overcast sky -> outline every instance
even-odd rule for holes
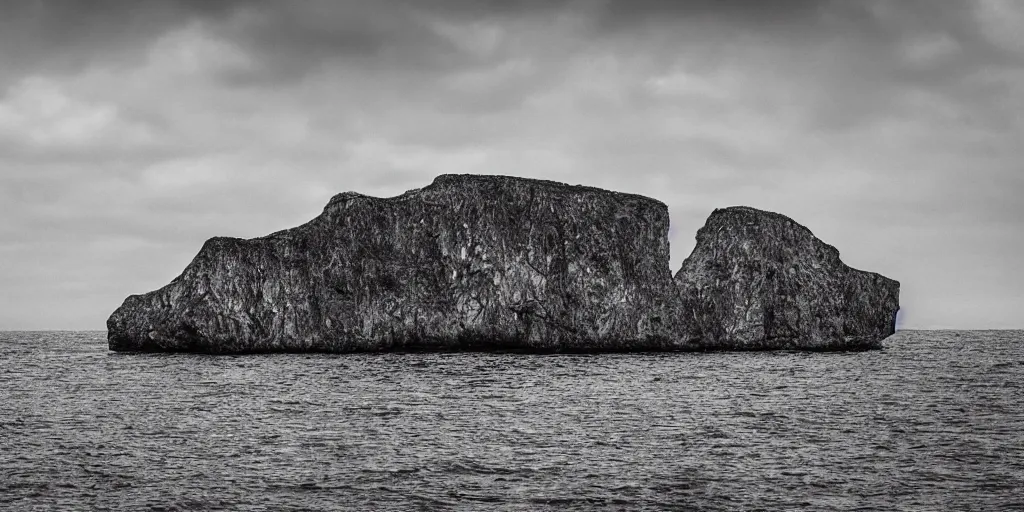
[[[100,329],[125,296],[158,288],[177,275],[211,235],[254,237],[299,224],[316,216],[334,193],[349,190],[386,197],[426,185],[440,173],[507,174],[591,185],[653,196],[670,206],[673,272],[692,249],[696,232],[714,207],[746,205],[785,213],[840,250],[845,263],[901,281],[902,328],[1024,328],[1024,3],[1015,0],[791,1],[733,0],[394,0],[273,2],[112,0],[83,2],[5,1],[0,8],[0,329]]]

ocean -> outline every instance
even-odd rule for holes
[[[213,356],[182,354],[127,354],[107,352],[105,332],[0,332],[0,510],[801,510],[1024,510],[1024,331],[901,331],[885,341],[885,350],[853,353],[656,353],[589,355],[462,353]]]

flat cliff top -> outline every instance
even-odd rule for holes
[[[477,187],[483,185],[500,185],[542,189],[556,193],[579,195],[599,195],[644,202],[656,207],[667,209],[667,205],[660,201],[643,195],[613,191],[584,185],[572,185],[565,183],[548,180],[501,175],[453,174],[443,174],[436,177],[432,183],[422,188],[409,190],[402,194],[396,196],[384,198],[367,195],[355,192],[343,192],[335,195],[328,203],[324,210],[329,210],[334,206],[357,198],[373,200],[401,200],[414,197],[422,193],[437,190],[450,190],[468,187]]]

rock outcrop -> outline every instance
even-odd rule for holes
[[[274,351],[360,351],[436,349],[517,349],[535,351],[605,351],[673,348],[677,305],[669,267],[668,210],[663,203],[645,197],[546,181],[494,176],[443,175],[427,187],[386,199],[345,192],[334,197],[320,216],[303,226],[255,239],[214,238],[208,241],[180,276],[160,290],[128,298],[107,322],[110,349],[122,351],[197,351],[219,353]]]
[[[256,239],[212,238],[179,276],[160,290],[128,297],[107,321],[109,348],[118,351],[182,351],[220,353],[299,351],[472,350],[599,351],[776,349],[871,349],[893,332],[898,300],[898,282],[844,266],[835,249],[817,240],[807,229],[780,215],[742,207],[717,210],[698,234],[697,248],[673,279],[669,268],[668,211],[663,203],[645,197],[546,181],[499,176],[443,175],[427,187],[386,199],[345,192],[333,197],[320,216],[301,226]]]
[[[879,348],[881,340],[894,333],[900,283],[877,274],[853,269],[841,262],[836,249],[818,239],[805,227],[782,215],[746,207],[732,207],[714,211],[697,235],[697,246],[674,277],[682,295],[686,337],[698,339],[703,347],[714,350],[800,349],[819,350],[851,350]]]

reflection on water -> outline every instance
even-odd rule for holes
[[[0,509],[237,510],[487,510],[752,509],[861,510],[1024,509],[1024,331],[926,332],[903,331],[888,340],[884,351],[853,353],[746,353],[597,355],[444,354],[275,355],[229,356],[107,353],[104,333],[0,333]]]

